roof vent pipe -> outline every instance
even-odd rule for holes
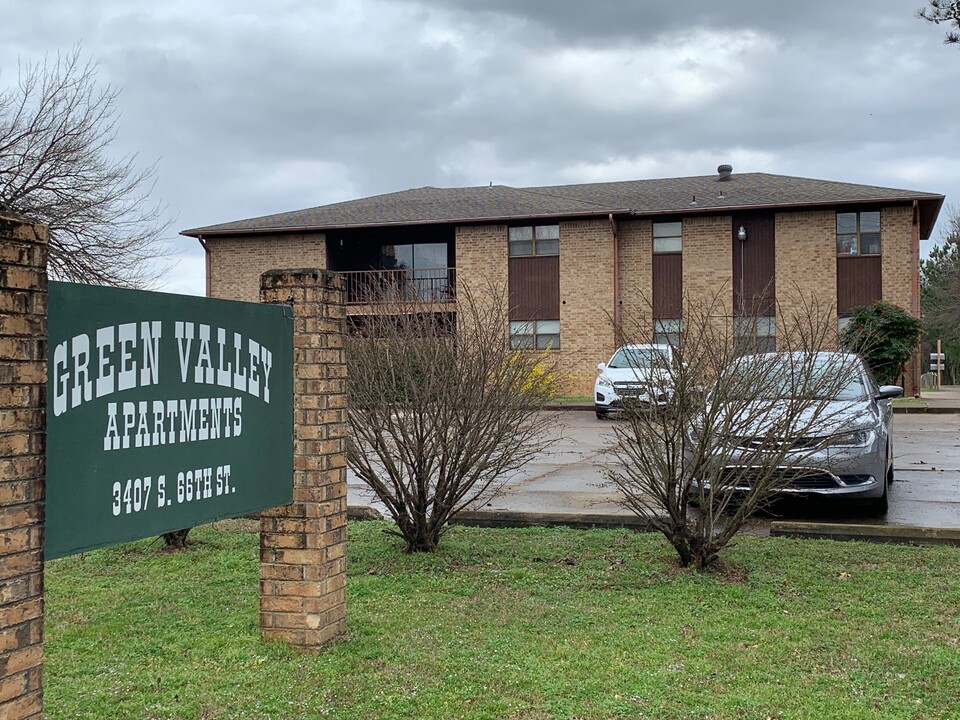
[[[719,176],[718,179],[720,181],[724,181],[728,180],[731,176],[733,169],[731,165],[727,164],[723,164],[718,167],[717,170]]]

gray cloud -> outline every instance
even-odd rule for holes
[[[841,3],[698,2],[654,3],[626,0],[592,3],[564,0],[538,2],[445,0],[231,2],[134,4],[111,0],[80,4],[57,0],[0,1],[0,85],[13,81],[17,57],[34,58],[79,43],[101,62],[101,78],[123,88],[118,152],[139,152],[145,162],[160,158],[157,191],[177,217],[176,229],[289,210],[421,185],[541,184],[711,173],[720,162],[732,162],[736,170],[776,172],[947,193],[949,201],[960,193],[960,165],[951,156],[960,143],[960,103],[952,89],[960,85],[960,52],[940,45],[941,29],[919,22],[901,0],[874,1],[868,13]],[[199,248],[177,239],[188,255],[169,287],[203,292]]]

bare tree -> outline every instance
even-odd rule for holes
[[[929,0],[928,7],[923,7],[917,10],[917,17],[938,25],[942,22],[953,25],[957,30],[948,30],[945,35],[944,44],[960,44],[960,0]]]
[[[403,538],[408,552],[433,551],[455,515],[495,496],[512,473],[551,443],[546,433],[553,421],[542,411],[558,379],[552,353],[513,349],[507,334],[507,312],[502,292],[490,286],[475,294],[458,285],[455,316],[409,292],[375,300],[390,300],[379,314],[368,317],[346,341],[349,413],[348,462],[355,473],[374,491],[397,525],[393,533]]]
[[[623,421],[615,426],[614,460],[606,470],[607,477],[621,492],[623,506],[645,519],[672,543],[683,566],[693,565],[701,571],[717,564],[720,554],[752,515],[772,501],[777,492],[806,475],[802,461],[827,444],[838,411],[830,399],[849,378],[849,357],[837,354],[826,357],[815,352],[836,347],[836,326],[830,311],[811,302],[801,303],[793,313],[779,308],[777,326],[778,344],[791,352],[749,355],[767,350],[761,319],[732,318],[717,295],[705,303],[684,298],[683,319],[678,341],[670,345],[670,352],[656,353],[655,371],[636,378],[643,392],[651,397],[668,395],[666,406],[655,410],[627,404]],[[626,319],[623,334],[643,342],[650,337],[649,321]]]
[[[39,64],[21,64],[17,85],[0,93],[0,209],[44,222],[50,227],[49,268],[56,278],[96,284],[127,286],[147,286],[167,268],[155,262],[168,249],[160,237],[170,223],[161,221],[165,209],[149,202],[156,167],[138,168],[136,154],[113,159],[109,149],[116,137],[118,91],[110,86],[97,87],[97,64],[82,60],[79,46],[69,53]]]

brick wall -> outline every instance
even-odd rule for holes
[[[43,555],[44,429],[47,235],[46,227],[0,217],[0,642],[0,719],[9,720],[39,719],[42,715]]]
[[[496,292],[506,293],[508,284],[508,237],[506,225],[476,225],[474,226],[457,226],[455,233],[457,287],[475,293],[486,295],[490,286],[496,287]]]
[[[565,389],[566,393],[592,397],[597,363],[608,360],[614,349],[613,311],[613,239],[612,228],[606,219],[560,222],[560,296],[561,364],[569,374],[569,386]]]
[[[696,306],[709,304],[716,307],[715,315],[729,315],[732,311],[732,216],[713,216],[701,217],[695,216],[682,219],[682,265],[683,291],[686,299]]]
[[[837,275],[836,266],[836,212],[818,211],[787,212],[777,213],[775,219],[775,251],[776,285],[778,308],[778,348],[788,341],[787,325],[791,316],[806,315],[811,305],[821,317],[821,322],[831,323],[831,329],[836,327]]]
[[[305,649],[314,649],[345,633],[346,559],[346,371],[343,346],[345,323],[342,277],[322,270],[275,270],[261,276],[261,301],[284,304],[293,295],[294,335],[294,483],[292,504],[261,512],[261,590],[260,619],[262,636],[267,639],[280,639]]]
[[[650,340],[650,331],[652,324],[652,221],[646,220],[620,222],[618,226],[619,247],[618,260],[620,279],[620,304],[622,320],[627,339],[636,342],[645,342]]]
[[[208,250],[207,262],[210,283],[209,296],[218,298],[254,302],[259,300],[261,273],[275,268],[292,267],[309,267],[326,268],[327,263],[325,235],[320,233],[299,235],[295,234],[269,235],[238,238],[205,238]]]
[[[918,259],[912,248],[912,225],[913,211],[911,206],[884,207],[881,212],[882,294],[884,299],[912,313],[913,277],[917,270]]]
[[[914,279],[919,270],[919,256],[913,245],[913,206],[905,205],[882,208],[881,214],[882,298],[913,314],[920,304],[914,302]],[[919,373],[923,363],[918,350],[904,372],[904,392],[906,396],[918,395],[920,391]]]

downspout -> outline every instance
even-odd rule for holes
[[[916,318],[921,318],[920,295],[919,260],[919,209],[918,200],[914,200],[912,206],[911,263],[911,314]],[[919,347],[915,349],[912,377],[912,395],[920,396],[920,378],[922,367],[922,357]]]
[[[202,234],[198,234],[197,238],[205,253],[205,297],[211,297],[211,263],[210,250],[207,244],[203,239]]]
[[[621,316],[619,282],[619,250],[618,231],[616,222],[612,212],[608,216],[612,232],[613,242],[613,296],[614,308],[613,315],[615,338],[615,345],[619,345],[622,341],[621,334]]]

